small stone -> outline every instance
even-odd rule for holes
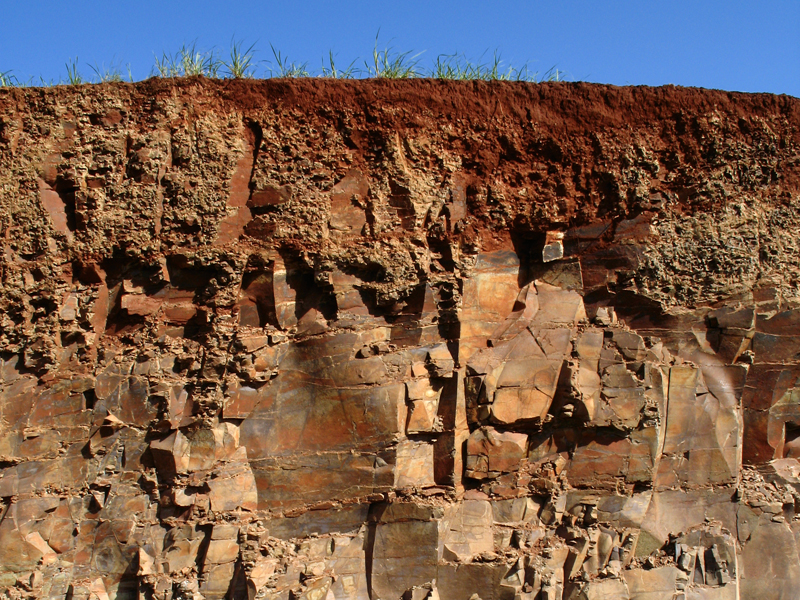
[[[547,232],[546,237],[546,241],[542,253],[542,258],[545,263],[554,261],[563,258],[564,254],[564,248],[563,244],[564,232]]]

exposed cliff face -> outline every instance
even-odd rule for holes
[[[0,587],[12,598],[367,598],[517,599],[794,598],[800,582],[800,354],[800,101],[792,98],[669,88],[616,88],[594,85],[301,80],[253,82],[190,79],[79,87],[0,90],[0,218],[3,233],[0,392]]]

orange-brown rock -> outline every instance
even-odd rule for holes
[[[0,578],[2,598],[143,599],[486,600],[795,598],[798,585],[800,470],[800,255],[800,102],[794,98],[675,88],[623,88],[577,83],[285,80],[152,79],[136,84],[0,89]]]

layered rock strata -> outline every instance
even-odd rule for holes
[[[212,81],[200,79],[0,91],[0,221],[2,232],[0,322],[0,587],[7,598],[139,599],[673,600],[791,599],[800,587],[800,246],[800,100],[677,88],[616,88],[597,85],[411,81]]]

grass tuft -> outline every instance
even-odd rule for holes
[[[81,75],[78,70],[78,58],[76,55],[75,59],[66,63],[67,75],[67,83],[70,85],[78,85],[86,82]]]
[[[338,79],[351,79],[355,77],[355,71],[354,66],[356,61],[354,60],[343,72],[336,69],[333,52],[329,50],[329,64],[327,68],[323,59],[322,63],[322,77]]]
[[[231,78],[239,79],[242,78],[253,78],[255,75],[255,70],[253,64],[253,60],[255,43],[243,51],[242,41],[231,40],[230,60],[228,62],[222,61],[222,64],[226,69]]]
[[[369,77],[400,79],[414,78],[421,76],[418,57],[423,53],[421,52],[412,56],[410,51],[401,53],[395,52],[393,48],[387,46],[384,50],[378,50],[378,43],[379,31],[377,32],[373,54],[373,60],[372,65],[365,61],[366,71]]]
[[[432,78],[444,80],[468,80],[474,78],[473,73],[474,67],[469,63],[462,60],[458,54],[448,55],[438,55],[430,74]]]
[[[89,65],[90,69],[94,72],[96,77],[95,81],[99,83],[116,82],[120,82],[124,81],[120,65],[114,65],[113,63],[107,68],[104,63],[102,64]],[[132,81],[132,76],[130,68],[130,64],[127,67],[129,81]]]
[[[12,73],[12,71],[8,70],[10,71],[0,72],[0,87],[12,87],[20,85],[19,80]]]
[[[156,56],[156,62],[155,69],[160,77],[177,77],[201,75],[211,78],[218,78],[221,62],[216,56],[213,50],[206,52],[198,52],[195,40],[190,46],[184,45],[174,54],[163,53],[160,59]]]
[[[270,44],[271,49],[276,62],[276,67],[269,66],[269,71],[272,77],[286,78],[309,77],[312,76],[307,69],[308,63],[297,64],[293,62],[288,62],[288,57],[284,56]]]

